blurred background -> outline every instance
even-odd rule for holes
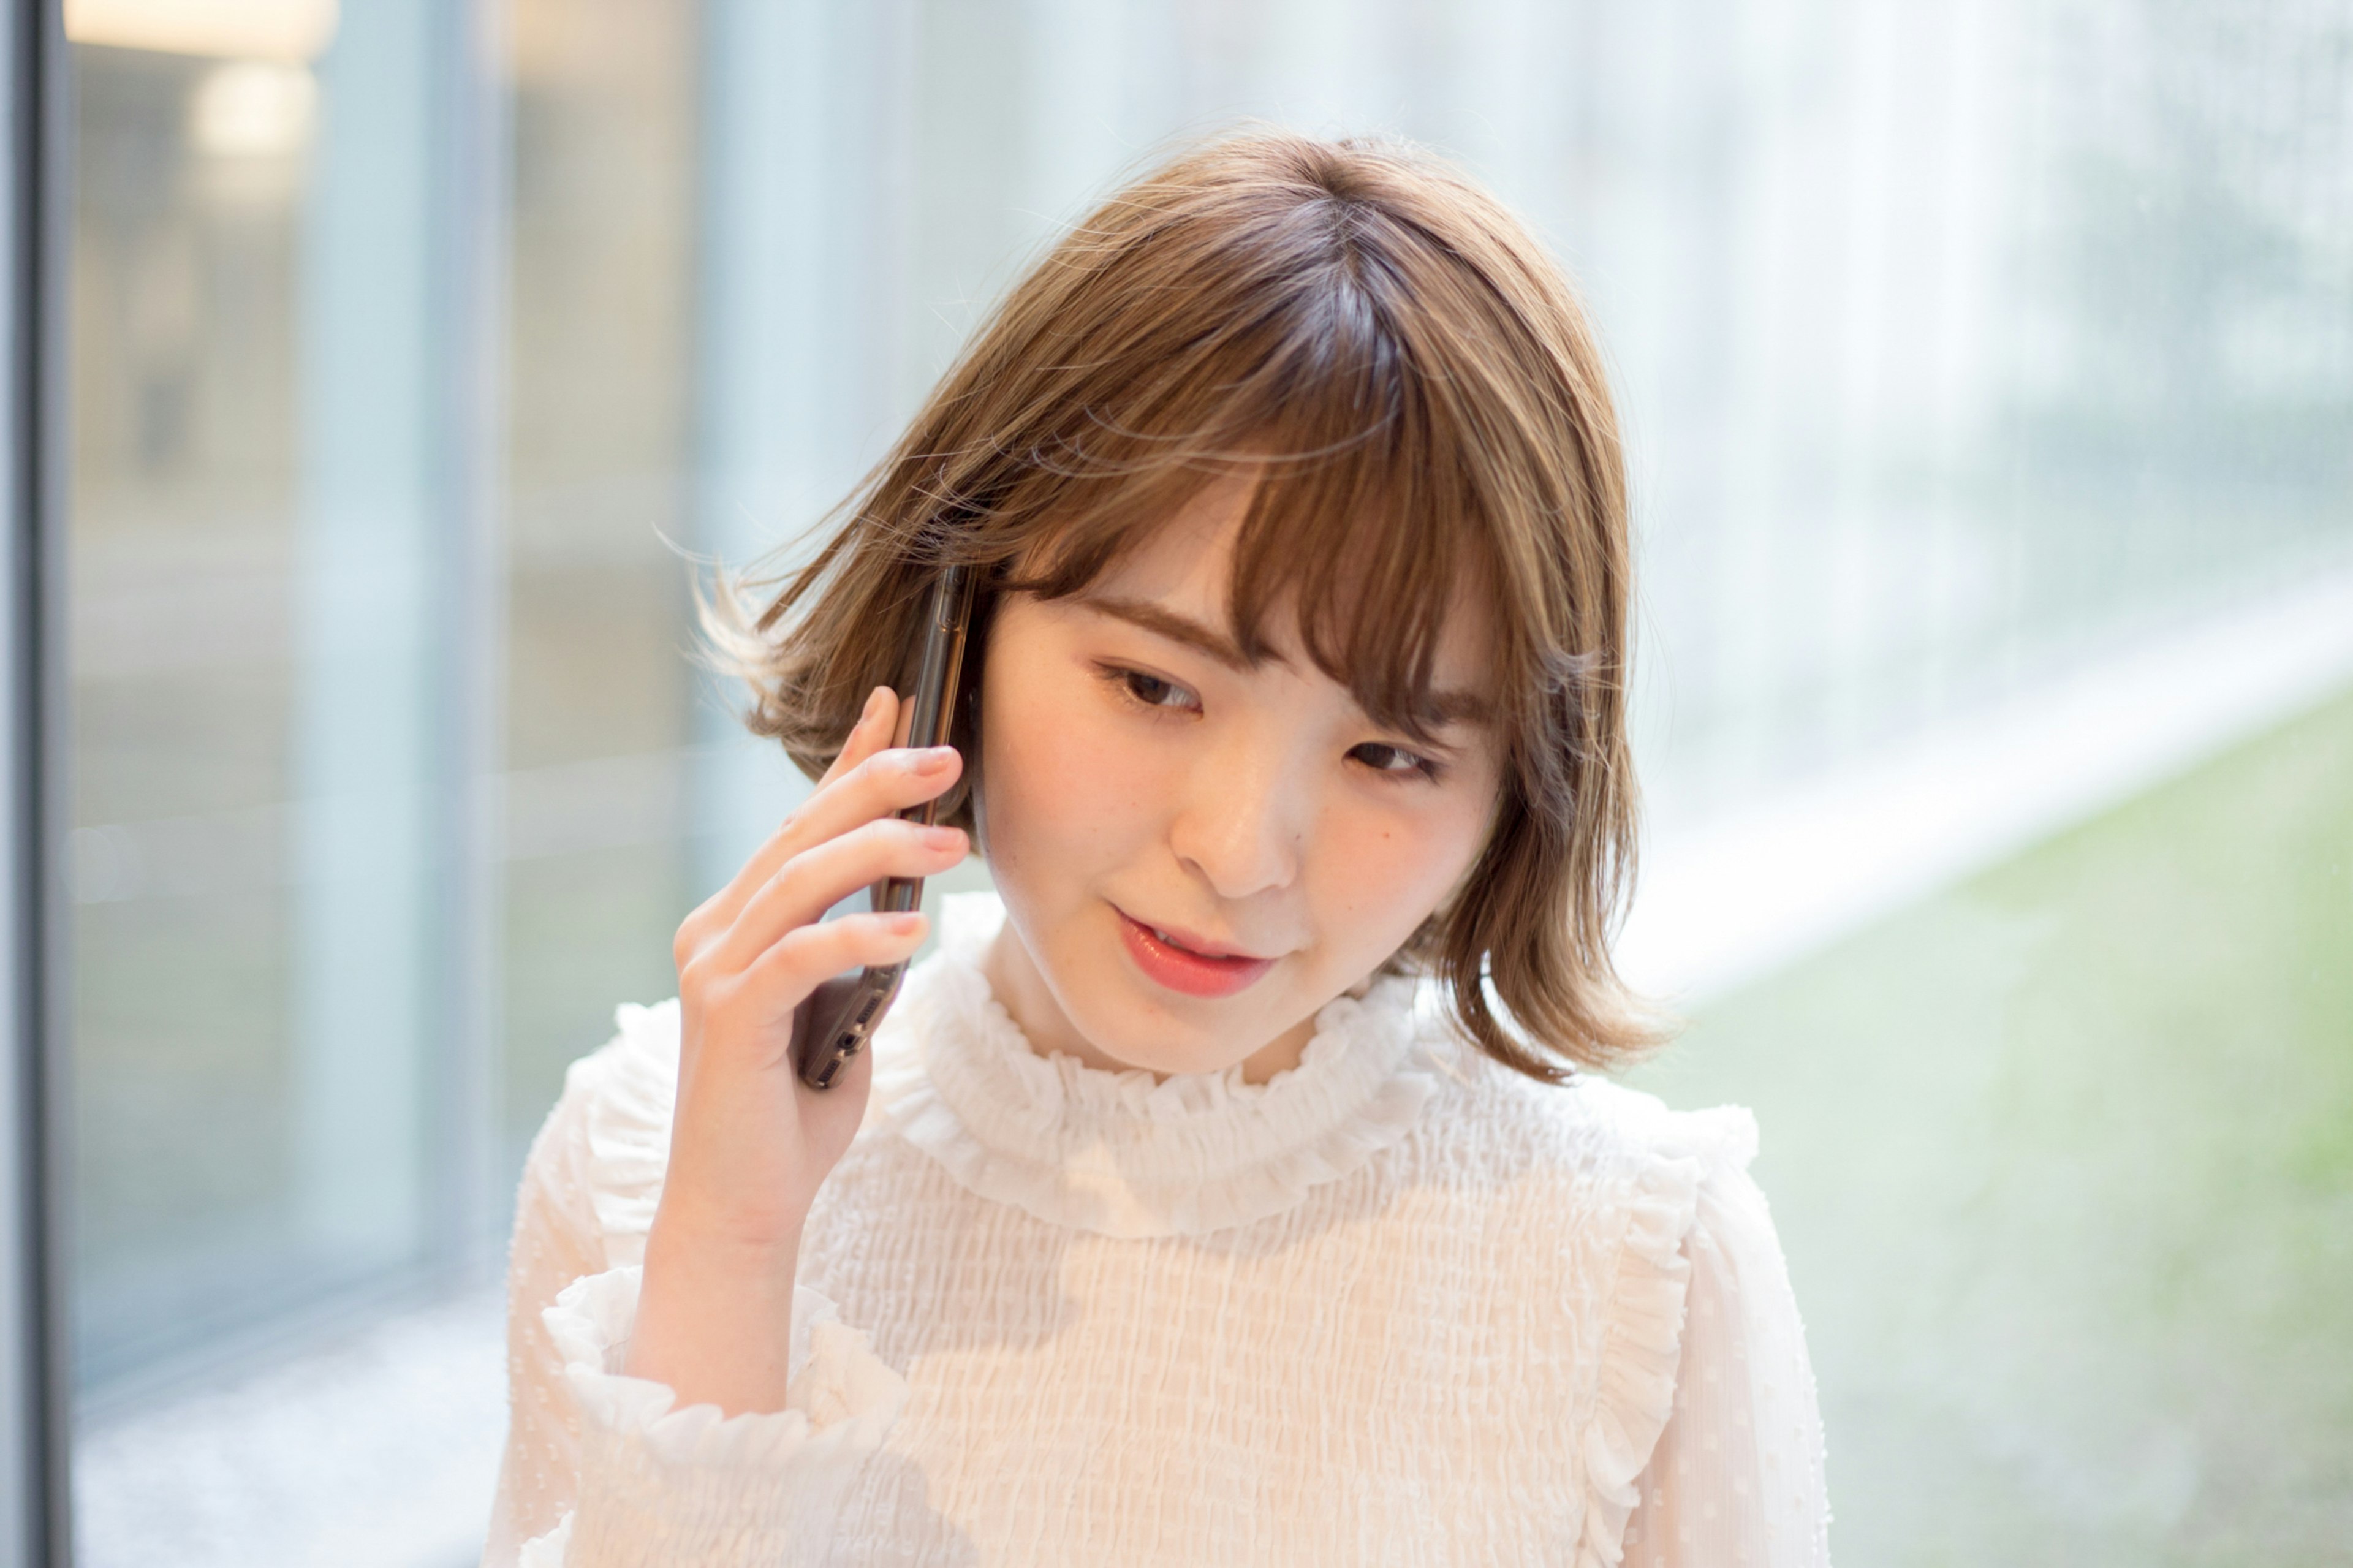
[[[62,301],[69,412],[65,637],[74,1531],[84,1563],[460,1564],[479,1552],[504,1425],[499,1279],[513,1182],[569,1061],[606,1039],[616,1003],[670,995],[671,930],[796,798],[797,776],[734,732],[732,695],[691,662],[692,571],[790,545],[872,462],[989,302],[1089,197],[1176,139],[1259,117],[1313,132],[1394,132],[1454,154],[1525,213],[1579,281],[1612,359],[1631,440],[1641,550],[1639,719],[1650,837],[1624,962],[1691,1018],[1687,1038],[1634,1078],[1677,1105],[1748,1102],[1820,1380],[1842,1563],[2346,1563],[2353,1510],[2353,0],[66,0],[71,176]]]

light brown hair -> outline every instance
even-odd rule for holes
[[[1077,593],[1214,476],[1247,465],[1260,475],[1236,542],[1229,623],[1247,655],[1269,658],[1268,616],[1288,612],[1305,653],[1379,722],[1426,735],[1434,648],[1457,585],[1493,603],[1494,720],[1505,765],[1493,828],[1466,882],[1389,963],[1440,979],[1466,1036],[1494,1059],[1546,1082],[1652,1044],[1659,1027],[1617,980],[1607,945],[1632,879],[1637,805],[1625,724],[1630,564],[1623,458],[1599,351],[1567,280],[1510,213],[1451,166],[1403,144],[1253,132],[1187,150],[1118,191],[1065,236],[996,308],[807,564],[756,585],[773,595],[755,615],[741,607],[751,585],[724,577],[708,625],[720,658],[757,694],[745,721],[815,777],[836,755],[874,685],[905,686],[913,628],[942,563],[973,564],[990,591]],[[973,826],[968,794],[944,818]],[[959,745],[976,761],[967,711]]]

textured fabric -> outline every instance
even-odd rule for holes
[[[1563,1563],[1808,1567],[1828,1562],[1820,1433],[1798,1316],[1763,1198],[1746,1173],[1756,1130],[1745,1110],[1670,1113],[1651,1098],[1588,1079],[1565,1090],[1531,1083],[1457,1044],[1413,986],[1385,981],[1326,1008],[1298,1069],[1250,1086],[1234,1073],[1155,1080],[1034,1056],[988,993],[976,961],[997,911],[960,900],[878,1038],[873,1109],[806,1226],[788,1409],[728,1418],[621,1374],[644,1243],[665,1165],[677,1047],[675,1006],[622,1009],[615,1042],[576,1064],[530,1156],[520,1197],[510,1289],[513,1417],[486,1564]]]
[[[885,1020],[900,1032],[879,1058],[868,1121],[886,1121],[970,1191],[1060,1225],[1119,1237],[1200,1235],[1257,1221],[1293,1206],[1313,1188],[1351,1173],[1410,1131],[1436,1083],[1431,1074],[1406,1065],[1417,1035],[1410,983],[1389,978],[1325,1006],[1298,1066],[1261,1085],[1244,1083],[1240,1064],[1219,1073],[1168,1076],[1088,1069],[1068,1056],[1039,1057],[990,993],[980,964],[1004,918],[992,894],[953,896],[943,910],[943,960],[923,987]]]

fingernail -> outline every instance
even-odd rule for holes
[[[921,914],[913,911],[888,916],[886,923],[890,933],[895,935],[904,935],[912,932],[917,929],[923,918]]]
[[[925,847],[943,850],[963,847],[964,835],[961,830],[954,827],[934,826],[922,828],[921,836]]]
[[[874,720],[880,711],[885,689],[878,687],[869,695],[858,722],[861,726]]]
[[[913,772],[927,776],[944,772],[951,765],[955,754],[952,747],[933,747],[915,752],[911,766]]]

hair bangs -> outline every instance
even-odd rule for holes
[[[1254,655],[1269,650],[1281,616],[1288,616],[1302,650],[1322,672],[1348,689],[1359,707],[1378,723],[1425,742],[1445,721],[1468,715],[1449,710],[1434,689],[1439,653],[1450,619],[1468,599],[1465,590],[1490,579],[1495,565],[1480,510],[1459,477],[1449,475],[1435,433],[1409,401],[1386,428],[1366,438],[1296,458],[1273,455],[1264,467],[1234,547],[1229,616],[1241,647]]]

